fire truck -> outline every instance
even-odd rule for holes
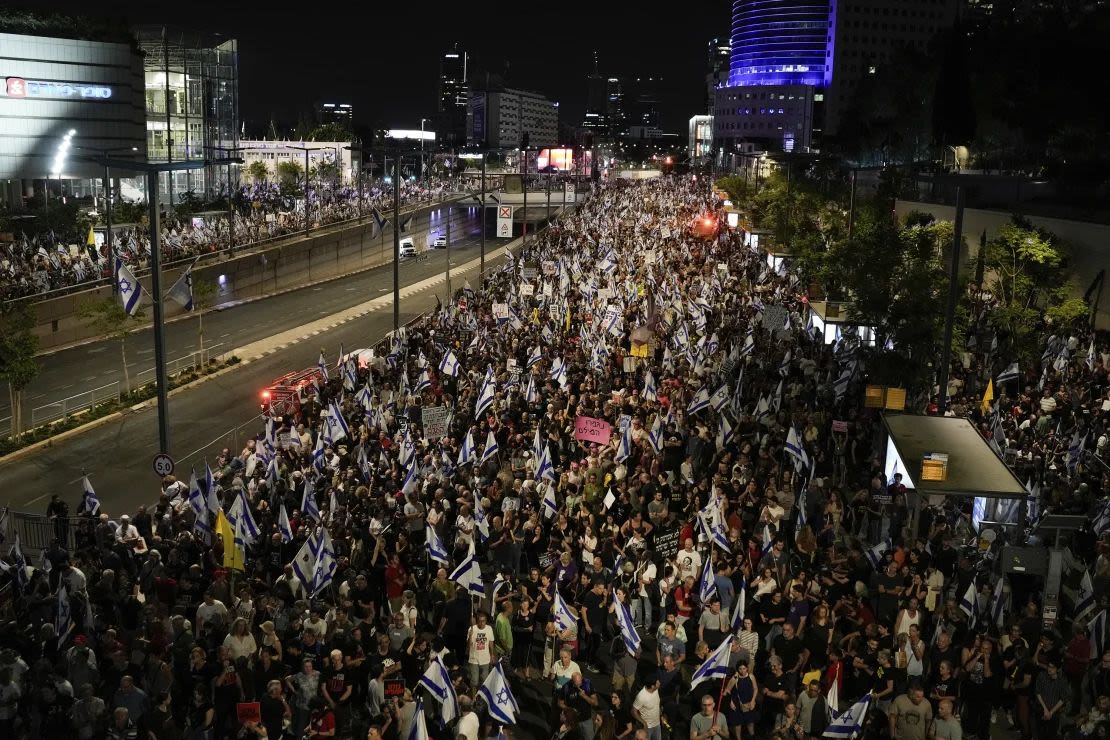
[[[315,395],[316,384],[324,382],[319,368],[313,367],[288,373],[274,380],[261,391],[260,398],[261,414],[275,417],[291,415],[299,411],[303,404]]]

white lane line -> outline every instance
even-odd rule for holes
[[[36,400],[40,398],[45,397],[46,394],[37,394],[39,395],[31,396],[29,400]]]
[[[97,376],[93,375],[95,376],[90,376],[82,379],[82,381],[86,381],[84,382],[95,380]]]
[[[137,350],[136,354],[142,355],[145,354],[150,354],[154,352],[154,348],[150,348],[148,349],[143,349]]]
[[[62,390],[67,389],[75,386],[77,384],[67,384],[69,385],[64,385],[59,388]]]
[[[103,346],[99,347],[91,348],[87,350],[87,354],[93,354],[105,351],[107,348]]]
[[[50,495],[49,493],[46,493],[27,501],[22,505],[27,506],[34,504]]]
[[[221,339],[224,338],[231,336],[231,333],[225,333],[221,335],[220,336]]]

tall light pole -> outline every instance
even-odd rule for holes
[[[394,198],[394,218],[393,229],[394,235],[393,276],[393,296],[394,300],[393,311],[393,327],[395,333],[399,328],[399,309],[400,305],[399,288],[400,231],[400,179],[401,175],[400,160],[401,160],[399,143],[394,160],[393,194]]]
[[[105,219],[106,229],[105,236],[109,262],[114,267],[114,254],[112,242],[112,232],[111,209],[112,205],[111,194],[110,169],[106,159],[108,153],[129,151],[134,153],[138,153],[138,147],[121,147],[99,148],[84,146],[75,146],[76,149],[95,152],[101,155],[101,162],[103,166],[103,186],[105,193]],[[113,279],[113,294],[118,292],[118,282]]]
[[[424,155],[424,128],[425,122],[430,119],[421,118],[421,125],[420,132],[421,130],[420,143],[420,173],[419,178],[422,182],[424,179],[425,166]]]
[[[289,145],[284,145],[286,149],[302,151],[304,154],[304,175],[305,213],[304,215],[305,223],[304,235],[307,237],[310,231],[309,206],[309,195],[308,191],[309,177],[309,152],[315,150],[308,147],[301,147]]]
[[[480,218],[480,261],[479,284],[481,286],[484,275],[485,255],[486,205],[486,161],[488,157],[488,151],[477,153],[461,153],[458,155],[460,159],[466,160],[481,159],[481,180],[479,200]]]
[[[360,224],[363,216],[363,189],[362,184],[363,168],[364,164],[362,160],[363,147],[359,144],[350,146],[346,146],[342,149],[352,152],[352,160],[354,151],[359,152],[359,163],[357,180],[358,202],[358,219]]]
[[[956,208],[950,270],[950,281],[943,339],[941,362],[938,374],[939,391],[938,396],[938,415],[944,416],[948,402],[948,383],[951,359],[951,348],[955,317],[959,294],[959,270],[962,247],[962,236],[965,196],[965,188],[957,175]]]

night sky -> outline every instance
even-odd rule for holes
[[[650,12],[645,4],[608,1],[591,3],[407,2],[300,4],[296,6],[277,3],[197,0],[183,3],[152,3],[147,0],[120,0],[112,4],[113,11],[135,24],[172,22],[190,29],[238,38],[240,51],[241,115],[251,130],[262,127],[273,117],[280,125],[290,125],[318,99],[354,103],[357,123],[419,129],[420,118],[434,114],[439,52],[458,41],[484,69],[509,71],[508,84],[541,92],[561,104],[563,123],[579,124],[585,110],[586,76],[592,68],[592,51],[598,49],[602,75],[663,75],[663,129],[685,136],[688,117],[702,112],[707,40],[728,33],[730,2],[723,0],[674,6],[666,16]],[[32,5],[17,0],[17,5],[74,14],[89,13],[89,3],[47,0]]]

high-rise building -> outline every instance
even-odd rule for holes
[[[923,46],[939,31],[952,24],[958,0],[737,0],[733,4],[730,67],[727,84],[714,90],[714,142],[719,153],[742,142],[757,142],[769,148],[790,151],[810,151],[819,147],[823,136],[835,135],[841,124],[845,107],[863,75],[872,74],[902,45]]]
[[[714,38],[708,42],[706,85],[707,90],[706,101],[706,110],[711,113],[714,105],[715,90],[721,86],[727,84],[731,63],[731,41],[726,38]]]
[[[691,162],[702,162],[712,155],[712,138],[713,120],[711,115],[697,115],[689,118],[688,129],[688,151]]]
[[[435,125],[441,143],[450,146],[461,146],[465,144],[467,115],[468,87],[471,72],[468,53],[455,44],[452,48],[441,54],[437,84],[437,93]]]
[[[559,144],[558,119],[558,104],[535,92],[501,87],[483,89],[471,88],[468,97],[467,126],[467,143],[472,146],[506,149],[522,147],[549,147]]]
[[[137,34],[144,58],[147,127],[147,154],[151,161],[213,160],[234,155],[239,135],[238,80],[238,53],[236,40],[204,36],[195,32],[159,27],[138,28]],[[161,173],[161,192],[174,203],[187,191],[214,195],[227,186],[227,168],[221,165],[213,165],[201,169]]]
[[[608,95],[608,84],[606,78],[599,72],[598,54],[595,50],[593,71],[587,78],[587,91],[585,115],[582,127],[596,137],[604,139],[609,137]]]
[[[659,76],[639,76],[625,78],[625,105],[627,112],[627,125],[659,130],[661,126],[661,122],[659,110],[660,104],[660,89],[663,79]]]
[[[317,102],[315,106],[316,121],[319,125],[330,124],[337,124],[344,127],[348,130],[352,130],[354,125],[353,105],[349,103],[329,102]]]

